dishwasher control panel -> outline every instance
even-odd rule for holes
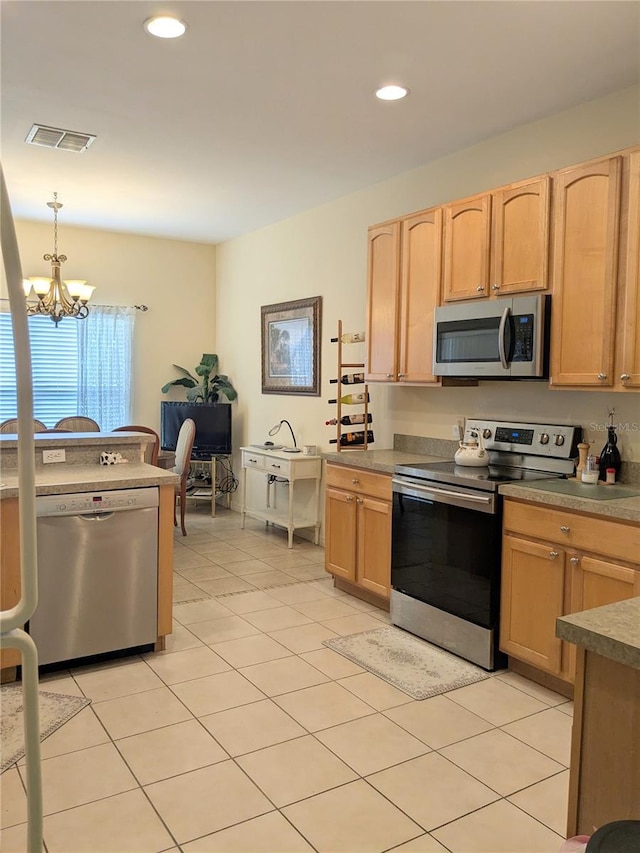
[[[147,488],[53,495],[41,496],[36,498],[36,517],[47,516],[85,514],[131,510],[159,506],[158,488],[154,487]]]

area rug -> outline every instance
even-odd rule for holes
[[[325,640],[324,645],[346,657],[417,700],[425,699],[488,678],[488,674],[481,669],[396,627],[385,627],[347,636]]]
[[[1,759],[0,774],[24,756],[23,706],[22,687],[19,683],[0,687],[0,753]],[[70,719],[83,708],[90,704],[90,700],[86,698],[49,692],[39,691],[40,707],[40,740],[42,741]]]

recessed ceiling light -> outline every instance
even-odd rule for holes
[[[407,88],[396,85],[388,85],[383,87],[382,87],[376,91],[376,97],[382,100],[390,101],[402,99],[408,95],[409,91]]]
[[[168,39],[177,38],[183,35],[187,28],[187,24],[183,21],[179,19],[167,16],[159,16],[148,19],[144,24],[145,30],[155,37]]]

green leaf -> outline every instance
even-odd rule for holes
[[[189,378],[182,378],[171,381],[165,384],[161,389],[162,393],[167,393],[170,387],[175,386],[183,386],[187,388],[192,388],[199,384],[193,378],[189,376]]]

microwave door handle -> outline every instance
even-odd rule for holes
[[[510,310],[510,307],[506,306],[501,317],[498,334],[498,345],[500,361],[504,370],[508,370],[509,366],[506,353],[505,340],[506,330],[508,322]]]

